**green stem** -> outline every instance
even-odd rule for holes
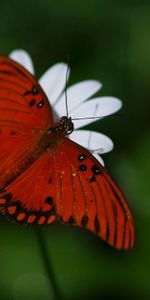
[[[42,232],[41,228],[37,227],[36,229],[37,235],[39,246],[41,253],[42,258],[45,268],[46,272],[50,282],[50,286],[52,286],[54,295],[54,299],[57,300],[62,300],[62,297],[59,290],[56,279],[53,269],[52,264],[50,258],[50,254],[48,253],[45,241],[43,232]]]

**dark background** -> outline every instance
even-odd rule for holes
[[[97,122],[88,127],[106,134],[112,138],[115,144],[113,152],[104,156],[106,167],[121,187],[125,194],[134,214],[136,223],[137,239],[135,250],[127,252],[119,252],[110,248],[90,233],[86,231],[61,225],[52,225],[41,230],[45,237],[47,250],[55,273],[56,279],[64,299],[108,299],[113,300],[150,299],[150,211],[149,186],[149,166],[148,162],[150,150],[149,127],[150,69],[150,2],[145,0],[120,0],[54,1],[46,0],[28,1],[0,0],[0,54],[7,55],[16,48],[22,48],[28,51],[33,59],[38,78],[51,65],[57,62],[66,61],[69,54],[72,73],[69,84],[85,79],[97,79],[103,83],[103,88],[99,95],[110,95],[115,96],[123,100],[123,107],[119,117],[113,116]],[[40,250],[36,229],[8,223],[1,215],[0,222],[0,299],[13,299],[18,300],[33,299],[53,299],[52,288],[49,283]]]

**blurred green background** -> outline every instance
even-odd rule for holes
[[[73,300],[78,299],[109,299],[113,300],[150,299],[150,210],[149,185],[149,156],[150,152],[149,125],[150,69],[150,2],[145,0],[112,0],[62,1],[38,0],[34,1],[0,0],[0,53],[5,55],[17,48],[23,48],[29,52],[33,59],[38,78],[51,65],[57,62],[66,61],[69,54],[72,73],[69,84],[85,79],[97,79],[103,83],[103,88],[99,95],[113,95],[123,100],[123,107],[119,117],[113,116],[97,122],[88,127],[106,134],[112,138],[115,144],[113,152],[104,156],[106,166],[123,190],[135,216],[137,236],[136,248],[128,252],[119,252],[110,248],[90,233],[86,231],[61,225],[52,225],[41,230],[45,240],[46,246],[63,299]],[[49,282],[40,250],[36,229],[9,223],[1,216],[0,223],[0,299],[30,300],[53,299],[53,289]]]

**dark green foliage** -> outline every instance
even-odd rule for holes
[[[103,83],[103,88],[99,95],[110,95],[115,96],[123,100],[123,109],[119,112],[119,116],[112,116],[92,124],[89,128],[105,133],[112,138],[115,144],[115,150],[104,157],[107,168],[122,188],[135,216],[137,232],[137,244],[134,250],[127,252],[120,252],[113,250],[87,231],[60,225],[52,225],[42,230],[46,240],[46,245],[63,298],[68,300],[85,299],[116,300],[145,299],[150,299],[149,276],[150,268],[149,264],[150,248],[149,230],[150,226],[150,204],[148,160],[149,156],[149,126],[150,68],[150,5],[149,1],[136,0],[132,1],[118,0],[57,1],[43,0],[32,1],[18,0],[6,1],[0,1],[0,54],[7,55],[16,48],[23,48],[30,53],[34,61],[37,78],[51,65],[57,62],[69,60],[72,71],[70,81],[72,83],[85,79],[95,78]],[[46,299],[52,299],[52,288],[45,276],[47,276],[41,256],[35,230],[9,223],[1,215],[0,234],[1,239],[0,246],[0,299],[31,300]]]

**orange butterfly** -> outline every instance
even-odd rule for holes
[[[16,221],[20,223],[29,224],[35,223],[39,225],[50,224],[57,220],[74,225],[87,228],[100,237],[112,246],[121,249],[128,249],[133,247],[135,242],[135,233],[133,217],[125,199],[117,186],[107,173],[104,167],[84,148],[67,138],[67,136],[74,128],[71,118],[66,117],[62,117],[59,122],[54,123],[51,107],[46,96],[36,80],[28,71],[11,59],[0,56],[0,209],[1,213],[6,215],[8,219]]]

